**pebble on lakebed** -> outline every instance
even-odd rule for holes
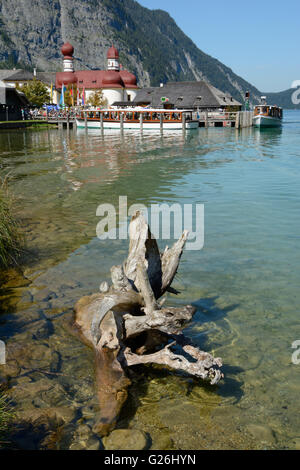
[[[106,450],[144,450],[148,448],[148,440],[147,436],[143,431],[131,429],[116,429],[108,436],[103,438],[103,443]]]

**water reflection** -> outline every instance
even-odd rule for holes
[[[187,332],[199,346],[223,358],[226,379],[216,390],[185,377],[148,367],[135,377],[128,404],[119,426],[141,428],[150,433],[154,448],[164,442],[165,448],[296,448],[299,431],[299,416],[297,409],[299,379],[290,361],[290,345],[300,334],[296,316],[299,304],[299,252],[297,243],[299,232],[299,132],[294,118],[283,130],[233,129],[200,129],[195,132],[173,132],[160,134],[141,132],[60,131],[56,130],[0,132],[0,157],[1,173],[11,172],[10,188],[17,199],[17,209],[26,233],[29,256],[25,258],[24,273],[13,279],[1,294],[2,310],[0,336],[7,339],[12,360],[8,369],[12,382],[11,395],[23,419],[35,413],[58,414],[66,421],[64,443],[69,445],[77,431],[87,433],[86,442],[94,438],[89,434],[98,405],[94,393],[92,356],[72,330],[72,307],[79,297],[97,291],[100,281],[109,278],[109,266],[120,263],[126,256],[127,241],[99,241],[95,236],[97,206],[104,201],[118,206],[118,195],[127,195],[129,203],[205,203],[205,247],[199,252],[186,252],[174,286],[183,293],[171,302],[180,305],[195,301],[198,311]]]

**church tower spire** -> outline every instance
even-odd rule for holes
[[[109,48],[107,55],[107,70],[120,71],[119,58],[119,54],[117,49],[113,46]]]

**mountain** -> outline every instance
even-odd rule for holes
[[[293,93],[297,90],[294,89],[289,89],[284,91],[275,93],[262,93],[262,95],[267,97],[267,102],[281,107],[285,109],[300,109],[300,103],[298,104],[293,103],[292,98]],[[297,98],[300,98],[300,89],[298,94],[297,92]]]
[[[160,10],[150,10],[143,7],[133,0],[0,0],[0,64],[0,68],[22,67],[37,68],[42,71],[59,71],[62,67],[61,45],[67,40],[72,43],[75,49],[75,67],[79,69],[106,68],[106,51],[113,44],[119,49],[121,64],[137,76],[141,86],[158,86],[161,82],[174,81],[206,80],[216,87],[228,93],[241,102],[246,91],[250,91],[253,102],[257,102],[262,94],[255,87],[237,75],[229,68],[214,58],[201,51],[180,29],[167,12]]]

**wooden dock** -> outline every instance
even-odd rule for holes
[[[220,113],[200,113],[199,117],[195,118],[199,120],[199,127],[229,127],[238,129],[248,127],[252,127],[253,123],[253,111],[240,111],[238,112],[231,112],[222,114]]]

